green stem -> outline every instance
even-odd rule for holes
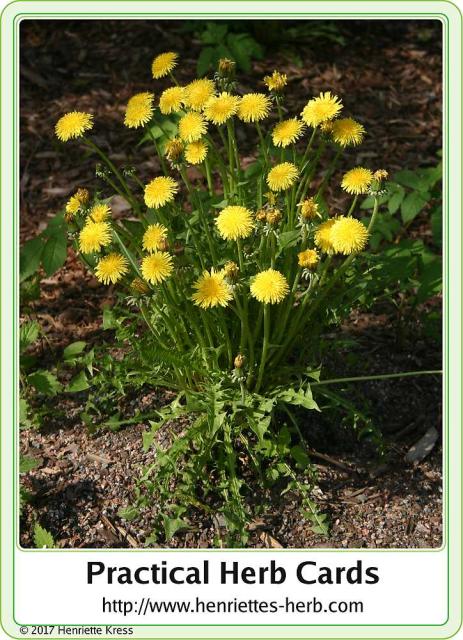
[[[267,356],[269,344],[270,330],[270,320],[269,305],[265,303],[263,312],[264,318],[264,333],[262,351],[261,359],[259,367],[258,377],[255,389],[255,393],[258,393],[261,387]]]
[[[83,138],[84,143],[90,148],[98,154],[103,161],[117,178],[126,194],[129,201],[135,210],[138,210],[139,206],[131,191],[126,182],[121,174],[106,154],[89,138]]]
[[[212,179],[211,174],[211,170],[208,156],[206,156],[204,163],[205,165],[206,173],[206,177],[208,188],[209,194],[212,198],[214,194]]]
[[[443,370],[426,370],[424,371],[413,371],[388,374],[381,374],[369,376],[358,376],[341,378],[337,378],[315,382],[310,382],[311,386],[316,386],[354,382],[391,379],[428,375],[441,375]]]
[[[349,209],[347,216],[350,217],[353,213],[358,200],[358,195],[355,195],[355,196]]]
[[[154,145],[156,153],[159,159],[164,174],[168,174],[168,169],[163,156],[162,155],[156,139],[150,127],[146,127],[146,131],[147,131]]]
[[[256,127],[260,141],[261,145],[261,149],[265,160],[265,164],[267,168],[269,164],[269,162],[267,148],[263,134],[260,125],[258,121],[256,121]]]

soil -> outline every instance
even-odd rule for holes
[[[441,388],[438,376],[367,382],[345,389],[367,406],[385,437],[386,455],[380,459],[369,444],[328,414],[317,422],[309,415],[303,429],[312,448],[319,478],[314,497],[330,518],[331,528],[328,539],[315,534],[301,517],[297,500],[291,494],[271,496],[272,508],[250,526],[249,547],[339,547],[343,548],[438,547],[442,542],[442,455],[440,435],[426,456],[413,464],[405,455],[425,434],[441,428]],[[96,136],[118,164],[130,163],[134,133],[120,126],[125,103],[134,92],[152,89],[148,64],[155,54],[167,48],[180,51],[179,81],[192,79],[201,43],[182,34],[177,23],[131,22],[60,22],[22,22],[21,82],[21,239],[32,238],[78,186],[102,189],[94,176],[94,158],[84,156],[78,143],[63,150],[53,137],[53,124],[63,112],[78,108],[94,112],[97,123]],[[351,151],[349,166],[365,162],[391,171],[433,164],[441,142],[441,56],[439,23],[399,22],[392,23],[354,22],[342,26],[348,44],[298,42],[299,67],[287,47],[269,47],[264,61],[253,62],[252,80],[277,68],[289,75],[288,111],[297,114],[307,98],[327,89],[343,96],[346,112],[354,114],[370,132],[361,148]],[[130,523],[117,516],[120,508],[130,506],[142,467],[153,462],[154,451],[142,452],[141,435],[148,427],[147,420],[116,431],[103,430],[91,435],[79,419],[83,394],[62,394],[52,400],[64,413],[65,418],[48,418],[41,431],[25,428],[21,433],[21,452],[39,460],[38,467],[23,476],[24,485],[33,498],[22,507],[21,544],[33,547],[32,532],[35,521],[50,531],[59,547],[140,547],[151,533],[155,504]],[[92,343],[102,340],[101,311],[113,298],[113,291],[96,283],[69,249],[68,262],[55,276],[41,280],[41,296],[32,306],[46,337],[36,351],[44,368],[55,361],[65,345],[82,338]],[[355,361],[360,362],[366,374],[397,371],[441,368],[441,346],[420,332],[418,316],[404,331],[393,314],[378,309],[373,313],[354,314],[340,330],[358,341],[353,353],[339,353],[339,362],[332,362],[333,377],[356,374]],[[169,546],[211,547],[218,525],[196,512],[189,513],[190,529],[177,534]],[[128,417],[157,408],[166,402],[165,391],[146,389],[136,397],[126,399],[123,410]],[[157,168],[149,151],[141,148],[141,178],[151,175]],[[427,227],[418,221],[410,232],[426,237]],[[245,76],[240,89],[251,88],[251,76]],[[241,140],[247,144],[252,155],[252,141]]]

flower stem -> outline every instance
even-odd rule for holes
[[[261,359],[259,367],[258,377],[255,389],[255,393],[258,393],[261,387],[267,356],[269,344],[270,330],[270,314],[269,305],[265,303],[263,312],[264,320],[264,333],[262,351]]]
[[[355,382],[401,378],[428,375],[441,375],[443,370],[426,370],[424,371],[412,371],[387,374],[382,374],[366,376],[357,376],[324,380],[317,382],[310,382],[311,386],[317,386]]]

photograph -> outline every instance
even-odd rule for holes
[[[435,18],[181,18],[44,18],[24,18],[19,25],[19,294],[19,458],[17,519],[21,549],[440,549],[444,543],[442,391],[443,237],[448,223],[443,205],[443,24]]]

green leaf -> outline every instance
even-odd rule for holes
[[[20,327],[20,353],[22,353],[31,345],[36,341],[40,333],[40,327],[39,323],[35,321],[31,321],[24,324]]]
[[[284,232],[279,235],[278,240],[279,247],[281,252],[297,244],[299,240],[300,236],[300,230],[293,230],[291,231]]]
[[[35,547],[39,549],[46,548],[55,548],[55,543],[53,537],[47,530],[43,528],[37,523],[34,526],[34,533],[33,535]]]
[[[67,254],[67,238],[60,228],[58,232],[50,235],[43,249],[41,258],[44,269],[47,275],[50,276],[63,266],[66,260]]]
[[[303,389],[296,390],[292,388],[289,388],[278,393],[277,397],[280,401],[299,406],[301,406],[307,409],[320,411],[319,407],[313,398],[310,386],[308,385],[304,393]]]
[[[262,441],[265,434],[268,430],[271,422],[271,415],[262,418],[258,420],[253,417],[249,416],[249,425],[251,429],[257,436],[260,442]]]
[[[184,529],[190,527],[187,523],[180,518],[171,518],[166,515],[162,515],[164,530],[166,541],[169,542],[175,534],[175,533],[181,529]]]
[[[113,311],[110,307],[104,307],[103,312],[103,330],[109,330],[116,329],[118,326],[117,322],[116,317]]]
[[[292,447],[290,451],[291,455],[300,467],[304,469],[308,467],[310,463],[310,458],[304,450],[300,445],[295,445],[297,446]]]
[[[86,345],[86,341],[77,341],[72,343],[65,348],[63,352],[63,357],[65,362],[69,363],[75,361],[76,357],[81,354],[84,350]]]
[[[139,514],[139,510],[134,506],[127,506],[129,507],[119,509],[118,513],[119,517],[120,517],[129,522],[130,522],[136,518]]]
[[[428,193],[421,193],[417,191],[413,191],[406,196],[401,205],[401,213],[404,224],[411,222],[418,214],[429,200],[431,195]]]
[[[66,389],[66,392],[73,393],[79,392],[85,390],[90,387],[86,376],[85,371],[80,371],[69,383]]]
[[[36,237],[26,242],[20,250],[20,280],[21,282],[33,275],[39,268],[40,263],[44,246],[44,243],[41,237]]]
[[[21,455],[20,458],[19,470],[20,474],[24,474],[36,468],[40,464],[40,460],[35,459],[31,457]]]
[[[388,206],[389,212],[392,215],[396,213],[400,207],[405,196],[405,190],[400,186],[391,196],[388,202]]]
[[[48,371],[44,370],[40,370],[29,375],[27,379],[30,384],[35,387],[36,390],[48,396],[54,396],[62,389],[62,385],[58,380],[55,375]]]
[[[442,174],[440,165],[436,167],[419,169],[415,171],[407,170],[400,171],[394,175],[394,179],[397,183],[421,192],[426,192],[433,187],[436,182],[440,179]]]
[[[431,225],[434,242],[439,246],[441,246],[442,242],[443,223],[442,218],[442,205],[437,205],[433,210],[431,214]]]
[[[197,75],[201,76],[207,73],[214,62],[216,58],[215,49],[212,47],[204,47],[201,51],[198,57],[197,62]]]
[[[23,398],[21,398],[19,404],[19,416],[20,424],[24,425],[27,422],[28,418],[29,410],[29,406],[27,400]]]

